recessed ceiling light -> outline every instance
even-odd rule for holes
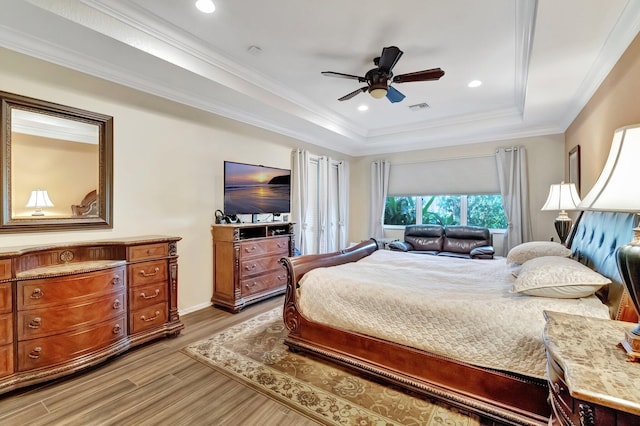
[[[468,87],[473,88],[478,87],[483,84],[482,83],[480,80],[474,80],[468,83]]]
[[[215,10],[215,5],[212,0],[197,0],[195,4],[198,10],[199,10],[204,13],[213,13]]]
[[[368,110],[369,109],[368,105],[363,104],[357,107],[358,111],[359,111],[363,112]]]

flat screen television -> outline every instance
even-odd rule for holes
[[[234,162],[224,161],[224,211],[225,215],[249,214],[253,215],[266,213],[277,214],[290,212],[290,194],[291,186],[290,182],[291,170]]]

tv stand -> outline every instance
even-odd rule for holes
[[[286,269],[280,262],[280,258],[294,256],[293,223],[272,222],[270,223],[235,224],[212,224],[213,256],[213,296],[211,300],[213,305],[236,313],[246,306],[283,293],[286,289],[287,277]]]

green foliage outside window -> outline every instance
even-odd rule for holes
[[[391,225],[408,225],[416,223],[416,218],[415,197],[387,197],[385,208],[384,224]]]
[[[507,229],[507,222],[503,207],[501,195],[469,195],[467,198],[467,210],[468,214],[467,221],[468,225],[479,226],[497,229]]]
[[[460,196],[432,196],[430,197],[422,197],[423,204],[422,213],[422,223],[424,224],[455,225],[460,224],[460,213],[461,207]]]
[[[456,225],[460,224],[485,227],[493,229],[507,229],[507,223],[503,208],[501,195],[497,194],[489,195],[452,195],[430,196],[407,196],[387,197],[385,208],[384,225],[409,225],[418,223],[425,224]],[[463,208],[466,208],[466,215],[461,214]],[[418,211],[422,213],[417,217]]]

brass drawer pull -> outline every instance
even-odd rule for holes
[[[281,281],[286,280],[286,276],[280,275],[279,275],[276,277],[277,281]]]
[[[248,272],[249,271],[256,269],[257,265],[255,263],[251,265],[246,265],[245,268]]]
[[[112,330],[113,334],[120,334],[122,329],[121,325],[116,323]]]
[[[140,270],[140,275],[144,277],[150,277],[155,275],[159,273],[160,269],[157,267],[155,267],[153,271],[154,272],[146,273],[145,274],[145,270]]]
[[[279,248],[283,248],[287,247],[288,243],[277,243],[277,247]]]
[[[120,308],[122,304],[119,299],[115,299],[113,303],[113,309],[117,309],[116,310],[120,309]]]
[[[39,288],[35,288],[30,296],[31,299],[39,299],[43,297],[44,296],[44,292]]]
[[[42,351],[41,347],[36,347],[28,354],[29,358],[34,359],[38,359],[40,356]]]
[[[140,295],[143,299],[151,299],[156,297],[159,295],[160,291],[161,290],[157,289],[155,290],[155,294],[148,296],[146,296],[144,292],[141,292]]]
[[[250,253],[256,250],[256,246],[250,246],[252,247],[246,247],[245,250],[247,253]]]
[[[248,289],[250,289],[256,286],[257,284],[257,282],[253,281],[255,282],[245,284],[245,287]]]
[[[112,285],[115,286],[120,285],[121,281],[121,277],[118,275],[114,275],[113,279],[112,280]]]
[[[41,318],[39,317],[35,317],[29,322],[28,327],[34,329],[36,329],[40,327],[41,325]]]
[[[142,320],[146,322],[148,322],[156,320],[160,315],[160,311],[156,311],[155,314],[155,316],[150,318],[146,318],[145,315],[143,315],[139,318]]]

